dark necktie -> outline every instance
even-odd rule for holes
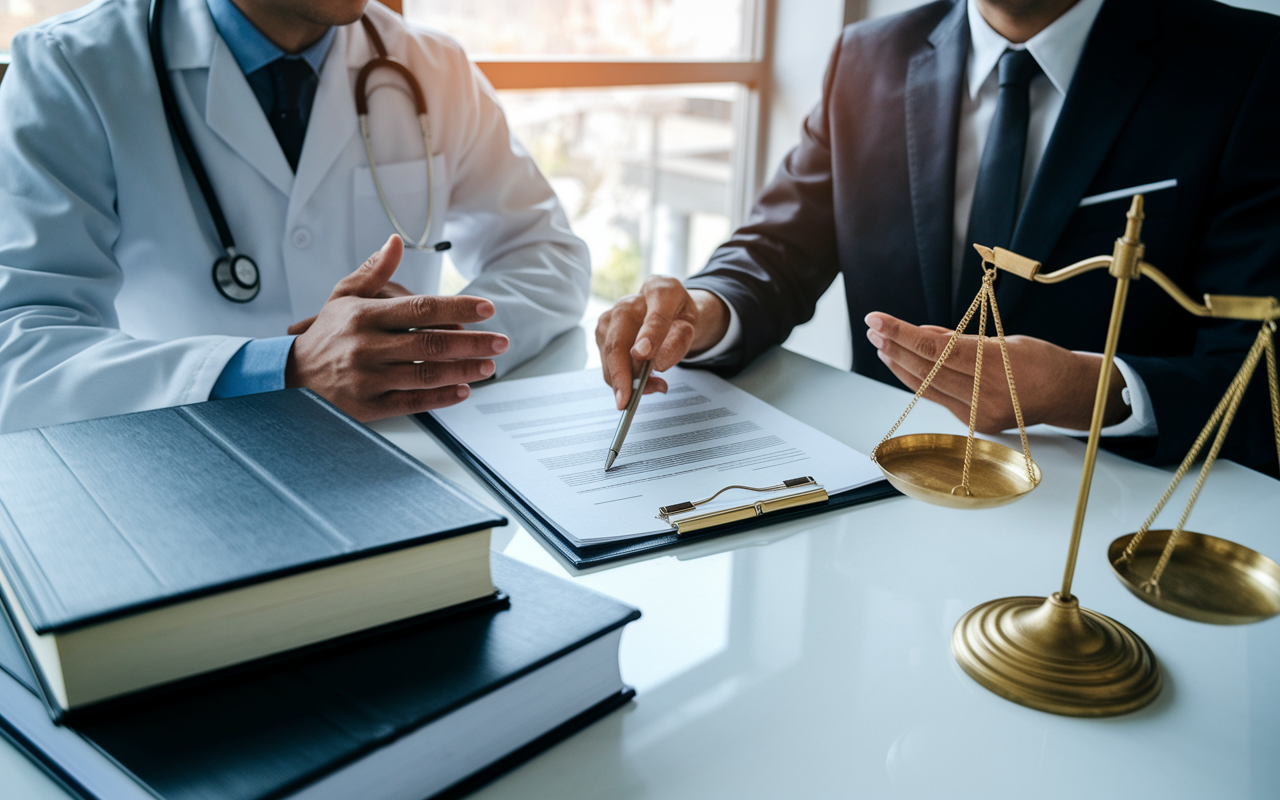
[[[998,66],[999,89],[995,114],[984,148],[975,187],[959,284],[953,300],[953,322],[957,322],[960,310],[967,308],[981,285],[982,274],[980,257],[971,245],[977,243],[990,247],[1010,247],[1018,215],[1020,191],[1030,112],[1029,84],[1041,70],[1028,50],[1008,50],[1001,56]]]
[[[282,57],[266,65],[272,82],[273,98],[269,121],[286,158],[292,169],[296,171],[306,131],[308,111],[316,89],[317,77],[309,64],[303,59]]]

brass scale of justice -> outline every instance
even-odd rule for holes
[[[1183,530],[1221,447],[1259,360],[1265,355],[1277,452],[1280,456],[1280,408],[1274,339],[1280,304],[1275,298],[1205,295],[1203,305],[1192,300],[1158,269],[1142,260],[1143,196],[1135,195],[1128,213],[1124,236],[1117,240],[1112,255],[1089,258],[1048,274],[1039,274],[1041,264],[1001,248],[975,246],[983,258],[984,284],[912,401],[870,456],[892,484],[909,497],[952,508],[989,508],[1017,501],[1039,485],[1042,473],[1031,457],[993,286],[997,268],[1041,284],[1054,284],[1106,267],[1116,284],[1062,588],[1050,597],[1009,597],[984,603],[968,611],[952,630],[952,653],[962,668],[982,686],[1011,701],[1052,713],[1084,717],[1114,716],[1137,710],[1152,701],[1161,689],[1160,669],[1151,648],[1126,626],[1081,606],[1071,590],[1114,360],[1130,281],[1147,276],[1184,308],[1195,316],[1261,322],[1261,329],[1242,366],[1155,507],[1137,532],[1116,538],[1107,551],[1114,574],[1135,596],[1159,609],[1191,620],[1220,624],[1245,624],[1280,614],[1280,565],[1255,551],[1224,539]],[[975,314],[979,314],[975,374],[967,437],[933,433],[893,436],[938,373]],[[974,436],[989,306],[1021,440],[1021,452]],[[1180,519],[1172,530],[1151,530],[1151,526],[1213,434],[1213,440]]]

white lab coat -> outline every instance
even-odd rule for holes
[[[250,304],[231,303],[216,292],[210,269],[220,250],[210,215],[167,126],[148,49],[145,0],[103,0],[20,33],[12,44],[12,63],[0,87],[0,431],[206,400],[225,364],[249,338],[284,335],[289,324],[318,312],[336,283],[382,245],[393,230],[372,187],[352,93],[357,71],[375,53],[359,22],[338,31],[323,67],[296,176],[291,170],[255,97],[202,0],[176,0],[165,15],[164,41],[176,97],[239,246],[260,267],[262,291]],[[367,9],[390,53],[413,69],[428,99],[434,150],[435,202],[433,241],[452,240],[454,262],[472,282],[465,292],[493,300],[498,313],[481,327],[509,334],[512,348],[498,360],[499,374],[540,351],[551,338],[578,323],[586,304],[590,267],[586,246],[572,232],[554,192],[508,128],[491,87],[454,41],[438,33],[407,26],[401,17],[373,1]],[[372,93],[370,119],[379,173],[405,231],[419,236],[426,219],[426,164],[417,120],[407,93],[390,87]],[[420,293],[437,290],[441,255],[408,250],[395,279]],[[370,86],[397,83],[388,70],[379,70]]]

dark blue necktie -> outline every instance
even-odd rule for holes
[[[1029,84],[1041,70],[1028,50],[1008,50],[1001,56],[998,66],[999,87],[996,111],[985,145],[976,182],[960,279],[953,301],[953,322],[957,321],[961,311],[968,307],[980,287],[982,278],[981,259],[971,245],[976,243],[992,247],[1010,247],[1019,211],[1019,199],[1030,112]]]
[[[306,61],[300,58],[281,57],[267,65],[266,69],[271,79],[272,91],[272,105],[268,115],[270,123],[284,154],[292,169],[296,171],[306,131],[310,107],[314,97],[318,80],[314,71]]]

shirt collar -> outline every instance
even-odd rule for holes
[[[995,68],[1006,49],[1028,49],[1057,92],[1065,96],[1075,72],[1091,29],[1104,0],[1080,0],[1065,13],[1023,45],[1011,43],[993,29],[981,15],[974,0],[967,0],[968,20],[971,38],[967,75],[970,98],[975,100],[982,85]]]
[[[244,74],[248,75],[287,54],[268,39],[251,23],[231,0],[206,0],[216,27]],[[335,36],[336,29],[331,26],[321,39],[297,56],[306,61],[318,75]]]

